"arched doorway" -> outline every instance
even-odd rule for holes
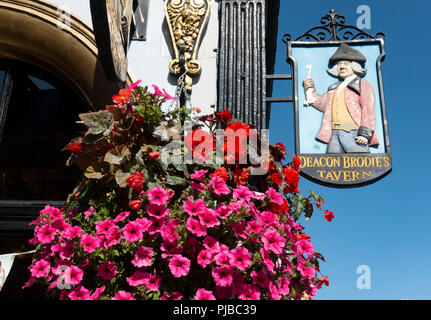
[[[75,168],[66,166],[67,153],[60,150],[83,128],[76,124],[79,113],[101,108],[112,102],[111,97],[124,85],[108,82],[98,58],[97,49],[92,29],[72,14],[65,25],[58,25],[61,20],[61,12],[54,5],[38,0],[1,0],[0,8],[0,254],[29,250],[28,240],[32,235],[32,227],[27,224],[37,216],[39,211],[46,203],[61,205],[72,190],[81,173]],[[31,261],[31,255],[15,258],[14,266],[11,271],[12,283],[6,283],[7,298],[24,298],[29,297],[20,288],[28,278],[28,266]]]

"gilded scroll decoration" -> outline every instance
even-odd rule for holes
[[[169,65],[169,69],[171,73],[179,76],[185,72],[186,90],[192,91],[192,81],[191,77],[200,73],[201,69],[201,64],[197,60],[197,56],[203,30],[208,20],[210,9],[210,0],[165,0],[165,12],[168,25],[175,54],[175,59],[173,59]]]

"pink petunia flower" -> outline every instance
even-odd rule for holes
[[[177,101],[177,98],[174,97],[168,94],[165,89],[163,89],[164,97],[166,100],[170,100]]]
[[[263,211],[258,218],[260,222],[264,225],[269,226],[276,226],[277,224],[277,215],[273,213],[268,211]]]
[[[241,246],[231,250],[231,251],[233,258],[232,264],[237,268],[240,270],[245,271],[250,264],[251,262],[251,256],[247,248]]]
[[[196,216],[207,211],[208,208],[207,207],[202,199],[198,199],[195,203],[190,199],[181,207],[184,209],[184,213],[185,212],[192,216]]]
[[[193,179],[200,181],[203,181],[204,178],[206,173],[208,173],[208,170],[198,170],[200,171],[194,171],[196,172],[192,174],[191,173],[190,178]]]
[[[206,227],[201,224],[200,221],[195,219],[191,217],[189,217],[186,223],[186,227],[191,233],[196,235],[198,237],[202,237],[206,235],[207,235],[207,231]]]
[[[75,253],[73,241],[72,243],[71,239],[60,245],[59,255],[61,259],[70,260]]]
[[[148,281],[146,285],[148,289],[149,290],[154,292],[159,290],[161,284],[162,278],[159,276],[155,275],[151,275],[148,280]]]
[[[81,227],[77,226],[73,226],[75,227],[70,227],[66,229],[63,233],[63,237],[66,239],[80,238],[82,235],[82,231]]]
[[[118,291],[114,297],[110,300],[136,300],[131,293],[124,291]]]
[[[296,268],[300,273],[303,277],[311,278],[315,277],[315,269],[312,267],[307,267],[301,264],[298,264],[297,268]]]
[[[103,286],[101,287],[96,289],[94,293],[90,296],[89,300],[99,300],[102,294],[105,290],[105,286]]]
[[[276,189],[271,188],[269,189],[268,189],[266,193],[269,197],[270,202],[272,202],[278,205],[283,205],[283,199],[282,195],[275,190]]]
[[[152,86],[154,90],[154,94],[153,95],[157,97],[164,97],[164,93],[161,91],[157,85],[153,84]]]
[[[71,227],[72,226],[61,219],[54,219],[53,223],[51,225],[58,233],[62,235],[65,230]]]
[[[210,209],[208,209],[204,212],[199,214],[199,219],[202,225],[203,225],[209,228],[212,228],[220,225],[220,221],[218,219],[216,214],[214,210]]]
[[[278,292],[283,295],[289,295],[290,291],[290,287],[291,279],[284,278],[280,278],[277,283],[278,285]]]
[[[107,261],[105,262],[99,266],[98,271],[99,276],[103,279],[103,280],[108,281],[116,277],[117,273],[117,269],[116,265],[112,262],[111,261]]]
[[[145,247],[139,247],[134,256],[132,260],[132,265],[139,268],[143,267],[147,267],[152,265],[152,256],[154,252],[151,248]]]
[[[216,300],[216,299],[213,294],[212,291],[209,291],[202,288],[199,288],[197,291],[194,299],[197,300]]]
[[[46,244],[47,243],[51,243],[54,239],[56,235],[56,231],[51,225],[47,224],[46,224],[37,230],[37,232],[36,236],[39,242],[42,243]]]
[[[165,224],[161,229],[160,233],[163,240],[168,243],[174,244],[178,243],[179,239],[179,232],[172,226]]]
[[[152,224],[152,221],[146,218],[139,218],[134,221],[138,223],[141,225],[142,229],[143,232],[147,232]]]
[[[232,253],[229,251],[221,251],[217,255],[216,254],[214,259],[216,264],[220,266],[232,266],[234,261],[234,257]]]
[[[160,186],[156,186],[156,187],[152,189],[147,192],[149,200],[151,204],[163,206],[166,204],[170,197],[168,193],[165,190],[165,189]]]
[[[198,255],[197,259],[197,263],[203,268],[206,268],[212,261],[212,254],[207,250],[202,250]]]
[[[83,270],[73,265],[71,265],[66,271],[65,276],[66,274],[66,282],[76,285],[80,284],[83,278],[84,274]]]
[[[247,224],[247,229],[246,229],[249,234],[253,233],[257,234],[261,234],[260,233],[262,229],[262,225],[259,222],[255,221],[249,221]]]
[[[170,259],[174,256],[178,254],[182,254],[184,250],[183,246],[178,247],[178,242],[172,243],[170,243],[165,241],[161,244],[160,248],[163,252],[161,256],[163,260],[164,259]]]
[[[190,267],[190,260],[186,258],[181,255],[174,255],[169,262],[169,267],[171,271],[175,278],[179,278],[180,277],[185,276],[189,273]]]
[[[135,83],[133,83],[126,88],[129,89],[134,90],[138,88],[138,86],[141,82],[141,80],[136,81]]]
[[[314,251],[314,247],[313,244],[308,241],[305,240],[301,240],[296,243],[298,251],[301,254],[313,255]]]
[[[234,273],[232,269],[227,266],[220,266],[222,267],[213,268],[212,273],[212,275],[214,279],[216,285],[222,287],[227,287],[231,285],[232,285],[233,279],[233,275]]]
[[[68,297],[72,300],[90,300],[90,291],[81,285],[72,290],[68,295]]]
[[[55,266],[51,267],[51,270],[54,275],[58,276],[65,275],[68,269],[72,264],[71,261],[65,260],[58,260]]]
[[[254,285],[258,285],[262,288],[266,288],[269,286],[270,280],[267,275],[266,273],[261,270],[262,271],[255,272],[257,271],[252,271],[250,275],[251,275],[252,278],[252,282]]]
[[[42,215],[46,215],[54,219],[62,219],[63,217],[63,215],[61,211],[57,208],[53,207],[49,205],[46,205],[44,209],[40,211],[41,216]]]
[[[239,221],[232,224],[232,229],[236,237],[244,239],[247,239],[249,235],[246,228],[247,227],[244,221]]]
[[[285,239],[279,233],[279,232],[271,228],[266,231],[261,237],[265,250],[271,251],[277,254],[281,254],[285,245]]]
[[[169,214],[169,209],[168,209],[163,205],[150,204],[146,206],[147,213],[151,216],[159,219],[165,217]]]
[[[151,224],[148,229],[148,233],[151,235],[153,235],[159,233],[160,233],[162,228],[165,223],[165,218],[158,218],[152,217],[150,218]]]
[[[107,235],[106,233],[104,244],[103,242],[103,247],[106,249],[121,242],[122,238],[122,236],[121,231],[119,227],[115,225],[109,229]]]
[[[213,237],[209,236],[206,236],[203,242],[204,247],[210,252],[213,256],[219,253],[221,249],[220,247],[220,243]]]
[[[206,185],[202,183],[197,183],[192,181],[190,184],[190,185],[192,188],[200,193],[202,193],[206,191],[207,189]]]
[[[249,284],[245,284],[243,288],[243,292],[237,297],[241,300],[260,300],[260,290],[255,286]]]
[[[34,265],[30,268],[31,274],[31,276],[37,278],[41,278],[46,276],[50,269],[50,263],[47,261],[43,259],[42,259],[33,264]]]
[[[272,281],[271,283],[270,281],[269,286],[269,298],[272,300],[281,300],[281,296],[277,288]]]
[[[83,213],[85,217],[85,219],[87,219],[92,215],[94,214],[94,208],[93,206],[89,206],[91,207]]]
[[[142,272],[138,270],[133,273],[132,276],[126,278],[127,281],[130,286],[134,287],[142,285],[147,285],[149,278],[152,275],[146,272]]]
[[[242,186],[233,190],[233,198],[235,199],[244,201],[249,202],[254,195],[254,192],[250,191],[248,187]]]
[[[241,273],[237,272],[234,275],[233,279],[232,290],[233,294],[238,295],[239,295],[243,292],[245,283],[245,279],[243,275]]]
[[[135,221],[130,221],[132,222],[127,223],[123,229],[123,233],[126,241],[131,242],[135,242],[141,240],[143,237],[142,225]]]
[[[224,220],[228,218],[233,212],[233,209],[231,207],[223,205],[220,205],[215,211],[218,217],[219,217]]]
[[[210,186],[211,186],[214,192],[217,196],[219,196],[223,194],[226,195],[230,194],[231,191],[230,190],[223,179],[218,176],[214,176],[210,182]]]
[[[119,213],[115,219],[113,221],[114,223],[118,223],[125,220],[130,214],[130,212],[129,211],[126,211]]]
[[[263,248],[262,248],[259,250],[261,255],[263,264],[265,265],[269,272],[273,272],[275,266],[274,262],[270,259],[270,255],[269,251],[268,251]]]
[[[108,220],[101,221],[97,223],[96,224],[96,234],[98,235],[102,235],[107,234],[110,229],[115,226],[114,222],[112,220],[108,219]]]

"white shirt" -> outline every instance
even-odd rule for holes
[[[336,93],[337,94],[345,88],[347,87],[347,85],[357,76],[354,74],[344,79],[344,81],[340,84],[336,90],[335,94]]]

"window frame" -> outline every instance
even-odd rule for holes
[[[20,236],[27,237],[31,234],[34,227],[28,224],[37,218],[40,211],[47,205],[54,206],[60,208],[65,207],[65,201],[47,200],[0,200],[0,237],[11,236]],[[20,72],[25,72],[29,75],[37,76],[42,73],[56,84],[61,83],[66,86],[61,80],[56,78],[55,76],[44,70],[31,65],[25,64],[22,65],[11,60],[0,60],[0,69],[3,69],[5,73],[0,89],[0,144],[4,136],[4,132],[10,103],[15,82]],[[91,109],[87,102],[81,99],[87,110]]]

